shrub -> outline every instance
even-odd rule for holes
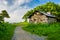
[[[9,23],[0,23],[0,40],[11,40],[11,38],[12,38],[15,27],[15,26]]]

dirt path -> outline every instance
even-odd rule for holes
[[[28,33],[25,31],[20,27],[16,27],[16,29],[13,37],[12,40],[45,40],[45,37],[39,37],[39,36]]]

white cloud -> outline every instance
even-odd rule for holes
[[[3,10],[7,10],[9,14],[10,18],[5,18],[5,21],[12,23],[10,22],[18,22],[22,21],[22,17],[27,11],[31,9],[32,8],[30,8],[26,5],[23,7],[19,6],[22,4],[26,2],[27,3],[31,1],[32,0],[16,0],[13,2],[14,4],[10,6],[8,6],[8,1],[4,0],[0,0],[0,11]]]
[[[30,9],[19,8],[21,9],[16,9],[15,11],[10,14],[10,17],[12,18],[6,19],[5,17],[5,21],[12,22],[19,22],[23,21],[22,18],[23,16],[27,11],[28,10]]]
[[[6,5],[9,3],[5,0],[3,0],[3,3]]]
[[[14,3],[14,5],[10,6],[11,11],[12,10],[21,6],[19,5],[23,5],[22,4],[31,2],[33,0],[16,0],[12,3]],[[25,9],[26,7],[28,5],[25,5]]]
[[[28,3],[32,1],[33,0],[15,0],[15,2],[19,4]]]
[[[7,1],[4,0],[0,0],[0,11],[3,10],[7,10],[8,5],[7,7]]]

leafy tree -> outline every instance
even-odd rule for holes
[[[2,10],[2,13],[0,13],[0,22],[4,22],[4,18],[7,17],[5,18],[10,18],[6,10]]]
[[[2,15],[7,18],[10,18],[6,10],[2,10]]]
[[[33,14],[34,11],[37,10],[44,12],[49,12],[47,11],[51,12],[51,14],[56,16],[59,17],[60,17],[60,5],[56,4],[53,2],[48,2],[45,4],[41,4],[43,5],[38,6],[35,8],[27,12],[23,17],[23,19],[27,19],[31,14]]]

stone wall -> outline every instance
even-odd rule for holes
[[[41,14],[37,12],[38,13],[35,13],[32,17],[31,15],[30,22],[31,23],[41,23],[46,22],[47,23],[48,22],[48,18],[44,15]]]

